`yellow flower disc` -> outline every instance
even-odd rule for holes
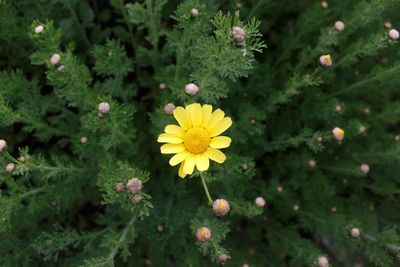
[[[205,129],[198,127],[193,127],[185,133],[183,139],[186,150],[194,154],[197,154],[202,153],[206,151],[211,141],[211,138],[209,134]]]

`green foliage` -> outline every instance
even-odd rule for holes
[[[330,266],[400,266],[399,206],[400,140],[399,42],[388,38],[387,21],[399,30],[399,0],[328,1],[329,7],[323,8],[320,1],[200,1],[146,0],[142,1],[0,0],[0,139],[6,140],[8,146],[0,154],[0,266],[70,266],[93,267],[116,266],[219,266],[221,253],[230,257],[225,266],[316,266],[317,257],[326,256]],[[234,124],[224,135],[231,137],[233,143],[223,151],[227,158],[223,164],[211,163],[207,172],[197,172],[183,180],[177,176],[177,167],[169,166],[167,156],[161,155],[157,137],[168,124],[176,124],[175,116],[165,115],[164,106],[169,103],[182,107],[193,102],[212,104],[214,109],[221,108]],[[207,198],[228,200],[230,212],[221,218],[214,214]],[[144,188],[135,195],[141,199],[136,204],[126,185],[131,178],[139,178]],[[207,242],[196,241],[196,229],[208,226],[213,237]],[[333,65],[328,68],[321,66],[318,58],[325,53],[332,55]],[[232,27],[241,27],[245,33],[244,41],[233,40]],[[184,88],[187,83],[195,83],[200,89],[196,96],[186,94]],[[336,126],[345,130],[344,140],[338,141],[331,133]],[[98,105],[103,102],[109,103],[110,111],[101,114]],[[256,206],[255,199],[261,196],[267,201],[264,207]],[[345,23],[344,31],[336,30],[334,23],[339,20]],[[353,237],[350,230],[355,227],[361,231],[360,237]],[[54,54],[60,55],[60,63],[49,61]],[[361,164],[368,164],[369,172],[361,170]],[[37,26],[44,26],[41,33],[34,32]],[[12,170],[5,168],[10,163],[15,164]]]

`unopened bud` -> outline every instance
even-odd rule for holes
[[[202,228],[198,228],[196,232],[196,236],[197,240],[201,242],[205,242],[210,240],[212,235],[211,232],[211,230],[207,227],[200,227]]]

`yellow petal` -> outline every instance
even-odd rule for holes
[[[209,166],[209,159],[207,154],[206,153],[202,153],[197,155],[196,164],[196,168],[200,171],[204,171],[208,170]]]
[[[216,136],[222,133],[226,130],[232,125],[232,121],[230,117],[225,117],[216,125],[212,128],[208,128],[211,138],[212,137]]]
[[[174,109],[173,113],[175,118],[178,122],[181,127],[185,130],[187,130],[191,128],[191,122],[190,117],[187,112],[183,107],[178,107]]]
[[[183,169],[184,165],[184,162],[182,162],[179,168],[178,173],[179,177],[184,178],[186,175],[186,173],[184,173]]]
[[[174,135],[179,137],[183,137],[185,132],[185,130],[180,127],[176,125],[167,125],[164,130],[166,133]]]
[[[218,136],[213,138],[212,138],[210,143],[209,145],[210,147],[219,149],[229,147],[231,142],[231,138],[230,138],[226,136]]]
[[[225,114],[222,110],[218,109],[212,113],[212,114],[208,123],[206,127],[207,129],[208,130],[213,128],[223,119]]]
[[[200,127],[202,122],[202,109],[200,104],[196,103],[191,105],[190,113],[192,124],[192,125],[196,127]],[[189,110],[188,111],[189,113]]]
[[[186,158],[185,163],[183,169],[183,171],[187,174],[191,175],[193,172],[195,165],[197,156],[193,154],[192,154]]]
[[[209,147],[206,152],[208,156],[211,160],[216,161],[218,163],[223,163],[226,159],[226,155],[219,150],[214,148]]]
[[[181,152],[185,150],[185,148],[183,144],[163,144],[160,149],[162,154],[173,154]]]
[[[161,134],[160,134],[157,141],[160,143],[164,143],[179,144],[183,142],[183,139],[180,137],[174,135],[163,133]]]
[[[190,154],[190,152],[189,152],[185,150],[186,151],[183,151],[174,155],[170,160],[169,163],[171,166],[174,166],[180,163],[186,159]]]
[[[201,126],[205,128],[207,125],[211,117],[212,113],[212,106],[206,104],[202,106],[202,121]]]

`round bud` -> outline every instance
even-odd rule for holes
[[[197,17],[199,13],[198,9],[194,8],[191,10],[191,16],[193,17]]]
[[[15,169],[15,164],[13,163],[8,163],[6,166],[6,171],[10,173],[12,173]]]
[[[317,137],[317,141],[320,142],[324,141],[323,140],[323,138],[321,137]]]
[[[255,200],[255,204],[259,207],[264,207],[266,203],[266,202],[264,198],[260,196],[261,197],[257,197]]]
[[[390,29],[392,28],[392,26],[391,22],[385,22],[384,25],[385,28]]]
[[[185,86],[185,90],[186,94],[193,96],[197,95],[199,91],[199,87],[197,85],[193,83],[190,83]]]
[[[367,108],[364,108],[364,113],[365,115],[369,115],[370,114],[370,110],[367,106]]]
[[[197,240],[201,242],[205,242],[211,239],[212,234],[210,229],[206,227],[201,227],[196,230],[196,236]]]
[[[250,267],[249,264],[245,263],[241,266],[244,267]]]
[[[365,174],[367,174],[370,170],[370,168],[368,164],[363,164],[360,166],[360,170]]]
[[[243,7],[242,4],[243,3],[237,2],[236,4],[236,8],[239,9],[241,9]]]
[[[52,200],[50,204],[51,204],[52,207],[56,207],[57,205],[57,201],[56,200]]]
[[[118,193],[122,191],[124,187],[123,183],[116,183],[115,186],[115,191]]]
[[[340,105],[336,105],[335,110],[335,112],[340,113],[342,111],[342,107]]]
[[[61,72],[65,72],[65,66],[64,65],[60,65],[57,69],[57,71],[63,73]]]
[[[44,28],[44,26],[42,25],[38,25],[40,26],[36,26],[34,30],[35,33],[38,34],[43,32]]]
[[[134,194],[136,195],[133,195],[131,199],[132,203],[136,205],[136,204],[141,203],[139,202],[143,199],[142,198],[139,194]]]
[[[400,135],[396,135],[394,139],[396,140],[394,141],[400,141]],[[0,151],[1,153],[1,149]]]
[[[399,39],[399,32],[397,30],[393,29],[392,28],[389,32],[389,37],[391,40],[395,40]]]
[[[174,104],[173,103],[169,103],[165,105],[164,110],[165,114],[168,115],[172,115],[175,108],[176,108]]]
[[[226,263],[230,258],[228,255],[224,254],[220,254],[218,257],[219,262],[222,264]]]
[[[164,89],[168,86],[164,83],[160,83],[159,85],[159,89],[163,90]]]
[[[345,28],[345,24],[341,21],[336,21],[335,24],[335,29],[339,31],[343,31]]]
[[[316,161],[312,159],[310,160],[309,160],[308,164],[310,168],[315,168],[316,166]]]
[[[255,123],[256,125],[256,120],[255,119],[251,119],[250,122],[250,123],[254,125]]]
[[[321,7],[325,9],[327,9],[329,6],[327,1],[322,1],[321,3]]]
[[[110,58],[113,54],[113,51],[111,50],[107,52],[107,54]]]
[[[347,179],[343,179],[342,181],[344,185],[345,183],[345,186],[348,182],[348,180]]]
[[[24,156],[20,156],[18,159],[18,161],[23,162],[27,161],[26,160]]]
[[[214,201],[212,206],[213,208],[213,213],[217,216],[222,216],[226,215],[229,211],[230,210],[230,206],[228,202],[224,199],[218,199]]]
[[[137,178],[132,178],[134,179],[129,180],[126,185],[127,188],[130,193],[135,194],[139,193],[142,189],[143,185],[141,181]]]
[[[333,63],[330,54],[325,54],[327,55],[321,55],[319,59],[321,65],[327,68],[332,66]]]
[[[344,130],[338,127],[335,127],[332,131],[332,133],[335,139],[339,140],[337,141],[342,141],[344,138],[345,133]]]
[[[358,130],[359,134],[364,134],[366,131],[366,127],[362,126],[358,128],[360,129]]]
[[[243,171],[244,169],[245,171],[248,170],[249,167],[247,163],[246,163],[242,164]]]
[[[355,238],[358,238],[360,235],[360,230],[357,228],[352,228],[351,231],[351,236]]]
[[[6,149],[7,145],[6,141],[4,139],[0,139],[0,152],[1,152]]]
[[[332,207],[331,210],[331,212],[335,213],[337,210],[337,208],[336,207]]]
[[[110,110],[110,106],[107,102],[103,102],[99,104],[98,109],[101,115],[104,114],[108,113]]]
[[[320,256],[317,260],[318,267],[328,267],[329,265],[329,263],[328,259],[324,256]]]
[[[59,63],[61,59],[60,55],[56,53],[52,55],[50,59],[50,63],[53,65],[55,65]]]
[[[163,233],[164,231],[164,226],[160,224],[158,224],[156,228],[158,229],[156,230],[160,233]]]
[[[244,29],[236,26],[232,28],[232,34],[234,41],[238,42],[239,43],[244,41],[246,36]]]
[[[80,139],[80,141],[82,144],[86,144],[88,142],[88,138],[86,136],[82,136]]]
[[[283,192],[283,187],[282,186],[278,186],[277,189],[278,194],[279,193]]]
[[[151,266],[152,263],[150,259],[145,259],[144,262],[144,266]]]
[[[298,211],[300,207],[299,208],[299,204],[298,206],[297,204],[293,206],[293,209],[296,213]]]

